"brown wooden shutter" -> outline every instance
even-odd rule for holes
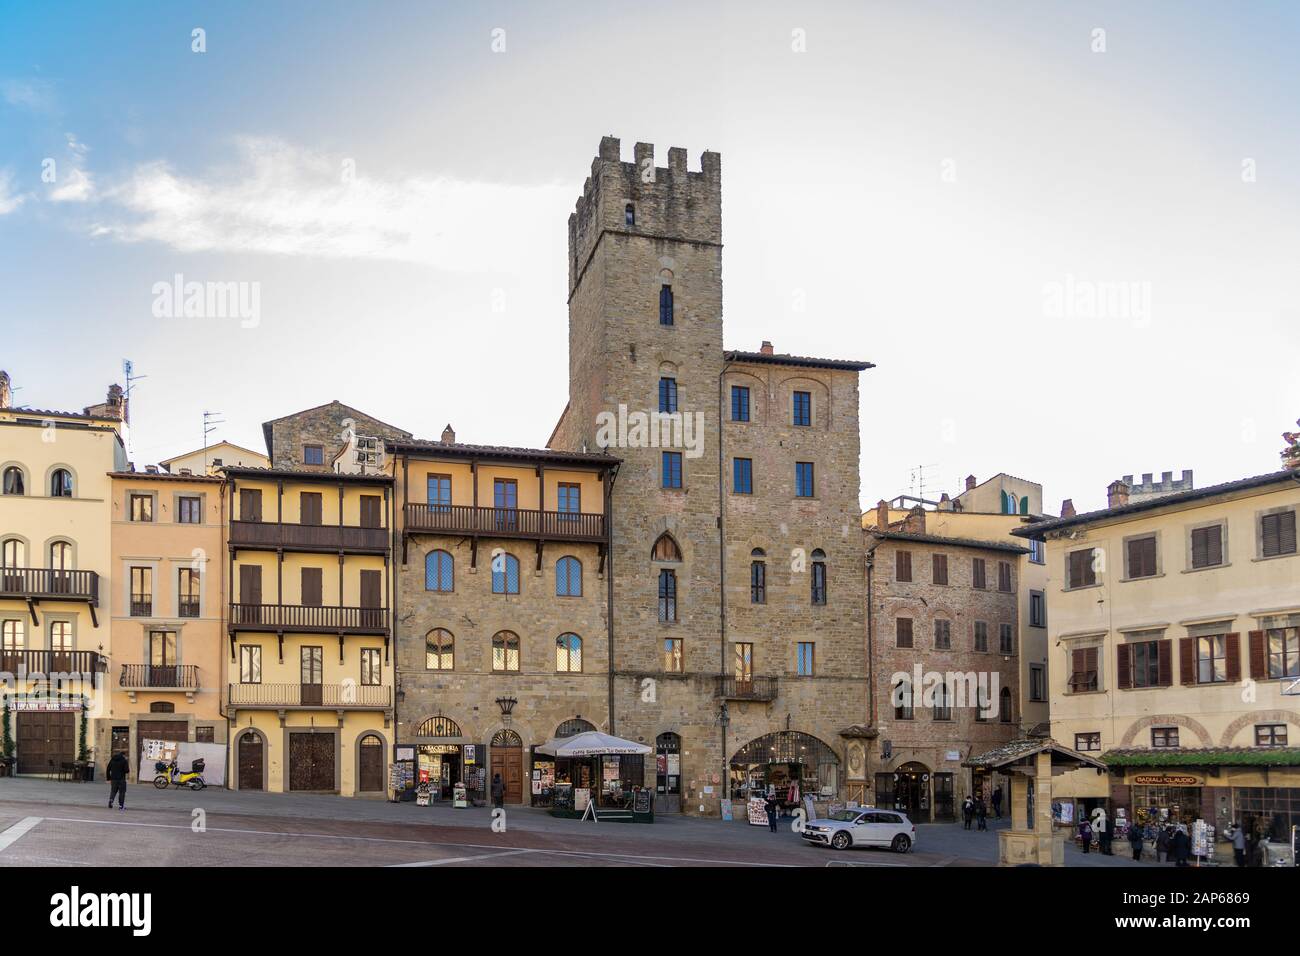
[[[896,621],[896,638],[897,646],[901,648],[909,648],[913,646],[912,619],[900,617]]]
[[[1248,633],[1249,661],[1250,677],[1257,679],[1267,679],[1268,675],[1265,635],[1264,630],[1253,630]]]
[[[1071,664],[1070,687],[1071,691],[1077,691],[1081,689],[1080,684],[1086,663],[1085,653],[1083,649],[1074,649],[1071,654]]]
[[[1130,689],[1132,685],[1132,670],[1133,648],[1130,644],[1119,644],[1117,648],[1116,660],[1117,668],[1117,685],[1119,689]]]
[[[912,582],[912,576],[911,551],[901,550],[896,552],[896,580],[900,582]]]
[[[239,520],[251,522],[262,522],[262,497],[260,489],[240,489],[240,511]]]
[[[1196,684],[1195,638],[1185,637],[1180,639],[1180,683],[1184,685],[1192,685]]]
[[[380,528],[380,506],[381,500],[379,496],[371,495],[362,495],[360,499],[360,526],[364,528]]]
[[[305,606],[318,607],[322,605],[322,568],[301,568],[301,604]]]
[[[1158,686],[1171,686],[1173,682],[1172,661],[1172,640],[1166,639],[1157,642],[1158,648]]]
[[[1228,682],[1236,682],[1241,680],[1241,650],[1240,633],[1235,632],[1227,634],[1225,643],[1226,651],[1226,677]]]
[[[1291,511],[1264,516],[1261,520],[1261,550],[1264,557],[1295,553],[1296,549],[1296,513]]]
[[[946,585],[948,583],[947,568],[947,555],[935,554],[932,557],[932,578],[934,584]]]
[[[986,568],[984,559],[974,559],[972,575],[973,579],[973,587],[980,589],[986,588]]]
[[[1093,690],[1100,688],[1099,660],[1099,647],[1090,647],[1085,650],[1085,661],[1086,665],[1085,669],[1089,672],[1089,677],[1086,689]]]
[[[322,524],[322,493],[303,492],[301,496],[301,509],[300,524],[318,526]]]

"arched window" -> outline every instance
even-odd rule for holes
[[[51,473],[50,492],[50,497],[72,497],[73,491],[72,473],[66,469],[58,468]]]
[[[556,729],[554,737],[561,739],[571,737],[581,733],[595,731],[596,727],[590,722],[579,717],[576,717],[562,722]]]
[[[556,564],[556,596],[580,597],[582,593],[582,564],[576,557],[570,556],[560,557]]]
[[[1019,513],[1022,515],[1029,515],[1029,502],[1028,497],[1023,497],[1020,501]]]
[[[556,671],[563,673],[576,673],[582,671],[582,640],[577,634],[567,633],[559,636],[556,640]]]
[[[674,323],[674,303],[672,286],[668,284],[662,284],[659,300],[659,316],[660,324],[664,326],[672,326]]]
[[[436,550],[429,553],[426,557],[426,564],[425,587],[426,591],[453,592],[453,577],[454,561],[450,553],[440,550]]]
[[[492,559],[492,594],[520,594],[520,568],[518,558],[506,552],[501,552],[494,555]]]
[[[677,618],[677,584],[675,572],[669,569],[662,569],[659,574],[658,593],[658,619],[662,622],[675,622]]]
[[[425,737],[456,738],[463,736],[461,729],[455,721],[449,718],[441,716],[436,716],[426,720],[420,725],[416,736]]]
[[[151,713],[175,713],[175,703],[159,701],[151,703],[149,709]]]
[[[680,549],[674,538],[666,532],[659,536],[654,545],[652,555],[654,561],[669,561],[678,562],[682,560]]]
[[[625,207],[625,225],[631,226],[635,226],[635,211],[633,203],[628,203]]]
[[[55,541],[50,546],[50,568],[54,570],[72,570],[73,564],[72,545],[65,541]]]
[[[1010,688],[1002,688],[999,697],[999,718],[1001,722],[1011,722],[1012,718],[1012,698]]]
[[[494,748],[523,748],[522,738],[515,731],[508,729],[501,729],[493,737],[490,745]]]
[[[758,604],[764,604],[766,600],[765,552],[759,548],[754,548],[751,553],[750,583],[751,587],[751,603]]]
[[[17,538],[7,538],[0,545],[0,567],[9,568],[20,568],[24,566],[25,558],[25,551],[24,542]]]
[[[8,466],[3,473],[3,495],[25,495],[25,490],[24,474],[18,466]]]
[[[901,678],[893,686],[891,698],[894,709],[895,720],[911,720],[914,716],[913,696],[911,682],[905,678]]]
[[[812,552],[811,577],[811,604],[816,605],[825,605],[827,601],[826,555],[822,549],[816,549]]]
[[[454,637],[448,630],[441,628],[435,628],[426,635],[426,670],[442,670],[449,671],[454,670]]]
[[[500,672],[518,672],[520,668],[520,639],[518,635],[509,631],[500,631],[492,638],[492,670]]]

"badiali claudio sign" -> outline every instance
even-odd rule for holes
[[[1202,786],[1201,778],[1193,775],[1163,774],[1138,774],[1131,779],[1131,783],[1135,785],[1176,786]]]

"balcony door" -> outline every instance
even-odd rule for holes
[[[24,589],[24,576],[21,570],[25,563],[25,551],[24,542],[12,538],[4,541],[0,548],[0,575],[3,579],[0,583],[0,590],[9,593],[21,593]]]
[[[148,683],[150,687],[178,687],[177,677],[176,640],[176,632],[162,631],[151,631],[149,637],[150,649]]]
[[[239,520],[250,522],[262,522],[262,494],[260,489],[240,489],[240,507]]]
[[[241,623],[259,623],[261,619],[262,589],[262,568],[257,565],[241,565],[239,569],[239,599],[240,609],[238,618]]]
[[[72,622],[68,621],[50,621],[49,642],[51,657],[49,668],[52,673],[69,674],[73,671],[72,660],[73,641],[72,634]]]
[[[52,593],[72,593],[71,583],[73,564],[72,545],[67,542],[54,542],[50,547],[51,589]]]
[[[305,706],[320,706],[323,701],[323,646],[305,646],[300,649],[301,671],[301,703]]]
[[[377,628],[382,626],[382,581],[381,572],[377,570],[361,570],[360,575],[360,622],[362,627],[371,628]]]
[[[736,694],[744,696],[752,694],[753,690],[753,643],[735,643],[734,648],[734,672],[736,684]]]
[[[494,479],[494,501],[496,528],[500,530],[515,531],[518,527],[518,493],[517,482],[512,479]]]

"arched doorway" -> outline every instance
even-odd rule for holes
[[[655,748],[656,758],[656,797],[665,812],[679,812],[681,801],[680,771],[681,739],[677,733],[666,732],[657,735]]]
[[[752,740],[737,751],[730,761],[730,793],[733,800],[747,800],[749,796],[763,794],[770,785],[779,793],[787,793],[791,783],[797,783],[800,795],[815,795],[830,798],[839,797],[840,758],[830,746],[812,735],[795,731],[778,731]]]
[[[419,727],[416,734],[417,770],[417,781],[428,783],[433,797],[440,799],[448,799],[452,797],[454,785],[463,780],[463,733],[458,723],[449,717],[439,715],[426,719]]]
[[[243,732],[239,737],[237,744],[237,759],[238,789],[261,791],[265,788],[264,769],[265,746],[262,736],[252,730]]]
[[[931,773],[927,767],[917,762],[910,762],[900,766],[893,774],[894,800],[894,808],[905,813],[913,823],[929,822],[931,815]]]
[[[384,769],[385,761],[385,747],[381,738],[373,733],[362,736],[358,745],[357,768],[358,792],[371,793],[385,791]]]
[[[511,804],[523,803],[522,740],[517,733],[509,729],[502,729],[495,734],[491,741],[490,760],[489,789],[494,778],[499,774],[504,785],[504,802]]]

